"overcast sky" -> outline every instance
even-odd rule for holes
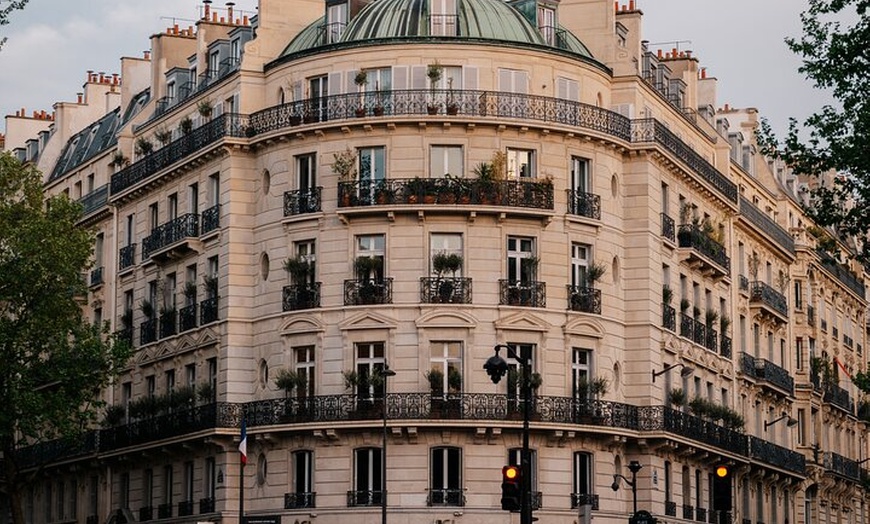
[[[680,50],[692,50],[709,75],[719,79],[719,107],[727,103],[734,107],[755,107],[771,121],[777,131],[784,130],[789,116],[803,117],[830,100],[826,93],[814,89],[797,71],[800,62],[785,46],[783,38],[800,34],[799,14],[806,8],[807,0],[638,0],[637,4],[644,13],[644,38],[668,50],[679,42]],[[13,14],[10,25],[0,28],[0,34],[10,38],[0,54],[0,115],[12,114],[18,108],[50,111],[54,101],[72,101],[84,82],[87,70],[118,72],[120,56],[138,56],[149,47],[149,36],[173,24],[173,16],[182,28],[190,25],[198,16],[200,2],[191,0],[93,0],[75,2],[64,0],[30,0],[25,10]],[[236,9],[254,11],[256,0],[236,0]],[[224,0],[216,0],[213,5],[223,7]]]

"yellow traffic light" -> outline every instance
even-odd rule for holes
[[[720,478],[724,478],[728,476],[729,472],[727,467],[725,466],[719,466],[716,470],[716,475]]]

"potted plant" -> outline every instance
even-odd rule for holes
[[[719,318],[718,312],[713,309],[707,309],[705,313],[705,324],[708,331],[711,331]]]
[[[182,135],[188,135],[192,132],[193,128],[193,123],[192,119],[186,116],[187,117],[182,118],[179,123],[178,128]]]
[[[455,282],[451,279],[446,279],[445,276],[449,271],[454,279],[456,272],[460,270],[462,266],[463,260],[462,256],[456,253],[439,252],[434,255],[432,259],[432,268],[436,275],[436,282],[438,298],[440,303],[449,303],[454,302],[454,296]]]
[[[455,101],[454,96],[452,84],[453,82],[453,77],[447,79],[448,89],[448,93],[446,109],[446,113],[449,115],[454,115],[458,114],[458,106]]]
[[[155,130],[154,135],[155,139],[164,147],[168,144],[171,139],[172,135],[171,131],[170,131],[164,127],[160,127]]]
[[[126,309],[122,315],[121,314],[120,320],[124,329],[128,330],[133,327],[133,311],[130,309]]]
[[[130,160],[126,157],[122,151],[115,151],[109,164],[110,166],[118,169],[122,169],[130,164]]]
[[[126,410],[124,406],[120,405],[106,405],[102,425],[105,428],[110,428],[120,426],[124,421],[126,414]]]
[[[380,258],[365,256],[358,256],[354,262],[354,271],[359,282],[358,293],[359,304],[374,304],[381,303],[383,284],[381,280],[382,262]]]
[[[192,281],[187,281],[184,287],[183,292],[188,304],[196,304],[197,288],[196,283]]]
[[[726,314],[722,314],[719,319],[720,329],[720,333],[722,336],[726,336],[728,330],[731,322],[730,318]]]
[[[207,295],[208,298],[213,298],[217,297],[218,291],[218,279],[217,275],[207,275],[209,274],[203,276],[203,280]]]
[[[681,388],[673,388],[668,395],[668,402],[676,408],[680,408],[685,405],[686,399],[685,391]]]
[[[286,369],[281,369],[276,376],[274,382],[275,386],[284,391],[286,397],[290,397],[294,389],[297,389],[297,395],[300,388],[300,383],[305,381],[305,375],[294,370]]]
[[[670,305],[672,301],[673,297],[673,291],[669,286],[665,284],[662,288],[662,302],[666,305]]]
[[[680,308],[681,314],[685,315],[688,310],[690,306],[690,301],[686,298],[682,298],[680,302]]]
[[[139,303],[140,310],[145,317],[150,320],[153,318],[154,311],[152,302],[148,299],[144,299]]]
[[[207,99],[202,99],[197,105],[197,110],[200,115],[207,120],[210,119],[214,109],[211,101]]]
[[[357,173],[357,154],[349,147],[344,150],[339,152],[333,153],[333,160],[332,171],[338,176],[339,188],[339,199],[341,207],[347,207],[351,205],[352,201],[353,188],[351,184],[356,181]]]
[[[150,154],[153,150],[153,144],[148,140],[144,137],[140,137],[136,140],[135,147],[135,151],[137,155],[141,157]]]
[[[311,262],[305,257],[301,255],[298,255],[294,257],[287,258],[284,263],[284,269],[289,275],[293,283],[300,286],[306,284],[313,268]]]
[[[427,66],[427,74],[430,84],[430,99],[427,106],[428,114],[433,115],[437,114],[439,106],[435,99],[435,91],[437,83],[442,78],[443,67],[436,60],[436,62]]]
[[[368,76],[366,72],[361,70],[355,74],[354,81],[358,89],[359,95],[359,106],[355,110],[355,117],[365,117],[365,101],[364,97],[365,87],[368,82]]]
[[[213,384],[211,381],[204,381],[197,386],[196,393],[199,402],[204,405],[213,403],[215,400],[215,392]]]
[[[426,378],[429,383],[431,393],[433,397],[443,397],[444,391],[444,372],[437,368],[432,368],[425,373]]]
[[[462,390],[462,375],[459,369],[453,367],[449,367],[447,379],[449,392],[453,394],[459,394]]]

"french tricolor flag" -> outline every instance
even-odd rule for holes
[[[241,462],[242,466],[247,464],[247,441],[246,422],[245,418],[242,419],[241,434],[241,440],[238,448],[240,453]]]

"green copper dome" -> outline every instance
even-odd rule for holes
[[[348,24],[335,44],[363,43],[371,41],[423,39],[479,40],[557,48],[590,58],[591,54],[577,37],[560,27],[553,44],[548,44],[538,29],[517,9],[502,0],[456,0],[455,36],[430,35],[430,0],[375,0],[360,11]],[[314,22],[298,34],[283,52],[282,57],[326,45],[325,17]]]

